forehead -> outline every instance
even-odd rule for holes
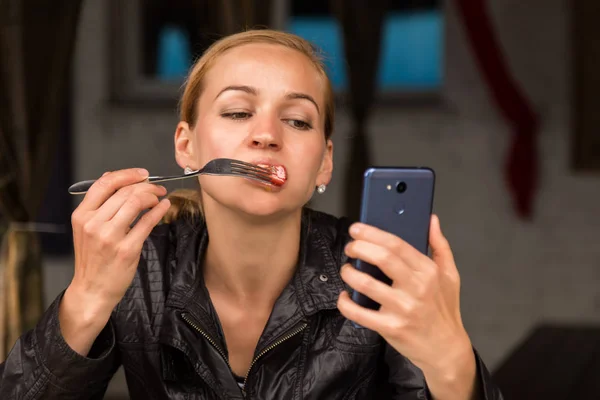
[[[205,89],[208,91],[221,89],[223,85],[236,84],[254,86],[259,90],[286,91],[293,91],[306,92],[320,99],[323,91],[322,77],[316,67],[310,59],[299,51],[275,44],[257,44],[243,45],[229,50],[216,59],[207,74]]]

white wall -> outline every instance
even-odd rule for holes
[[[491,13],[517,78],[540,111],[543,121],[540,138],[542,180],[533,224],[516,219],[501,175],[510,130],[496,113],[480,76],[454,9],[449,7],[447,29],[447,106],[438,108],[378,109],[372,119],[370,131],[377,164],[429,165],[438,172],[435,207],[453,247],[462,277],[462,299],[463,317],[473,341],[492,369],[535,323],[542,320],[600,321],[600,247],[592,241],[600,226],[600,178],[573,174],[569,168],[569,33],[567,3],[562,0],[492,0]],[[115,108],[108,105],[106,1],[87,0],[78,39],[75,67],[75,127],[76,179],[94,177],[105,170],[134,166],[144,166],[157,173],[178,172],[173,156],[172,134],[176,123],[175,110]],[[341,210],[343,173],[349,122],[341,112],[335,137],[335,157],[337,168],[333,182],[323,196],[314,200],[317,208],[336,214]],[[49,288],[49,297],[56,293],[60,282]]]

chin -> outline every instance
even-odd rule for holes
[[[246,196],[242,198],[238,197],[234,201],[230,203],[230,207],[234,208],[249,216],[262,217],[271,217],[284,215],[292,212],[301,206],[292,203],[284,198],[287,196],[280,196],[280,193],[277,194],[264,192]]]
[[[274,217],[280,217],[288,214],[292,214],[300,209],[309,200],[303,201],[308,195],[297,188],[287,185],[283,187],[271,190],[251,182],[242,182],[225,177],[223,178],[218,186],[212,184],[216,181],[211,180],[207,180],[201,184],[204,191],[216,202],[229,209],[249,217],[265,218]]]

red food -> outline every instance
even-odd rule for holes
[[[284,167],[280,165],[258,165],[261,167],[268,169],[271,173],[270,179],[272,184],[276,186],[282,186],[285,182],[287,178],[286,171]]]

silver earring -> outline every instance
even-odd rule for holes
[[[194,171],[188,166],[186,166],[184,170],[184,174],[187,175],[192,173]]]
[[[326,185],[322,184],[317,187],[317,191],[319,194],[323,194],[326,190]]]

